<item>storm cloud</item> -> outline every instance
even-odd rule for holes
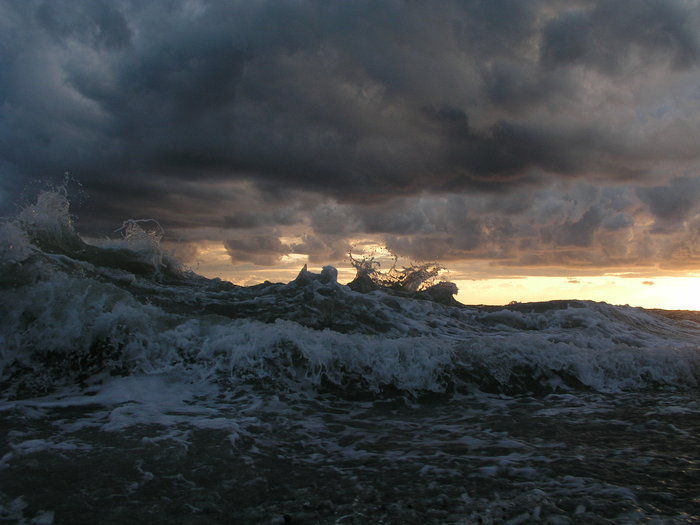
[[[286,254],[299,253],[319,262],[337,261],[358,239],[373,238],[401,255],[425,259],[488,260],[501,265],[619,267],[625,265],[666,265],[691,268],[697,258],[693,244],[700,230],[700,148],[700,38],[700,4],[694,0],[583,0],[563,3],[552,0],[453,0],[434,5],[407,1],[368,2],[260,1],[8,0],[0,6],[0,213],[9,215],[27,187],[37,180],[59,180],[67,170],[90,198],[75,204],[81,230],[96,235],[130,217],[156,217],[175,239],[221,241],[234,263],[275,264]]]

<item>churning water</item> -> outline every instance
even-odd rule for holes
[[[437,300],[428,293],[401,293],[381,288],[363,294],[337,283],[333,267],[316,274],[303,270],[294,282],[241,287],[188,272],[159,248],[158,235],[131,221],[122,240],[96,246],[85,243],[72,227],[64,193],[43,191],[36,203],[0,226],[0,521],[35,523],[688,523],[700,521],[700,325],[688,320],[673,320],[641,309],[580,301],[522,304],[499,308],[472,308]]]

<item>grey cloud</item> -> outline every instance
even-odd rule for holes
[[[504,108],[513,115],[517,115],[539,105],[565,104],[565,97],[575,89],[571,84],[572,80],[567,76],[561,73],[551,74],[535,68],[530,64],[524,64],[520,61],[504,60],[496,60],[483,67],[481,71],[483,82],[483,93],[487,100],[497,108]]]
[[[606,218],[602,222],[602,226],[607,230],[611,231],[615,231],[622,230],[629,227],[633,225],[634,223],[633,219],[628,215],[623,213],[617,213],[619,214],[612,215]]]
[[[224,217],[224,226],[232,228],[253,228],[263,226],[289,226],[299,223],[301,219],[298,209],[287,207],[285,208],[275,209],[268,211],[258,211],[240,210]]]
[[[398,255],[421,261],[434,260],[445,260],[451,248],[451,241],[448,237],[420,236],[406,236],[400,237],[390,236],[385,239],[387,248]]]
[[[372,236],[415,258],[481,258],[521,264],[564,264],[654,260],[664,250],[678,259],[692,240],[691,223],[697,214],[700,127],[696,125],[697,95],[692,95],[698,64],[698,3],[651,0],[591,1],[447,0],[438,9],[426,3],[286,1],[235,2],[14,0],[0,5],[0,215],[8,214],[27,181],[61,176],[68,169],[92,197],[75,207],[83,231],[110,231],[126,218],[153,217],[182,238],[228,238],[227,247],[234,261],[273,264],[293,249],[319,260],[340,256],[349,239]],[[306,236],[293,247],[281,243],[282,230]],[[641,235],[654,235],[654,242],[645,248]],[[650,215],[657,223],[650,229],[644,226]]]
[[[350,252],[351,247],[348,241],[342,237],[323,235],[305,234],[302,238],[302,242],[293,244],[290,249],[295,253],[308,255],[310,263],[325,264],[346,260]]]
[[[561,64],[573,64],[587,54],[589,34],[589,18],[585,12],[565,12],[558,18],[549,22],[545,29],[542,50],[542,60],[545,65],[554,66]]]
[[[572,100],[578,88],[566,75],[539,70],[535,53],[539,39],[544,37],[545,55],[561,49],[555,28],[572,16],[549,2],[447,2],[438,11],[426,5],[358,2],[334,4],[315,2],[202,3],[199,11],[182,2],[28,2],[6,6],[16,24],[8,28],[8,38],[26,33],[0,60],[11,61],[15,89],[7,93],[3,127],[11,125],[14,133],[3,144],[3,155],[26,177],[70,169],[89,189],[99,184],[127,177],[135,190],[144,178],[156,176],[173,180],[224,180],[249,177],[261,183],[318,192],[346,201],[386,200],[397,194],[468,189],[507,192],[518,184],[541,185],[538,169],[558,175],[574,175],[601,168],[614,178],[631,154],[615,136],[606,132],[607,123],[535,119],[529,112],[557,97]],[[646,1],[624,3],[626,11],[606,1],[578,15],[606,47],[629,41],[662,49],[674,49],[688,67],[693,63],[692,17],[682,15],[691,8]],[[41,80],[56,84],[45,104],[66,107],[62,115],[52,114],[34,100],[31,114],[19,88]],[[52,64],[44,80],[31,76],[29,65],[15,62],[25,52],[43,53]],[[585,51],[546,59],[556,64],[576,61]],[[655,22],[641,33],[625,17]],[[83,117],[65,103],[81,99]],[[543,36],[539,33],[542,17],[553,16]]]
[[[683,177],[672,180],[668,185],[645,188],[640,188],[636,191],[640,199],[648,205],[649,209],[656,219],[655,227],[657,231],[662,231],[668,228],[675,230],[679,222],[685,219],[692,213],[697,211],[700,206],[700,177]]]
[[[548,66],[579,64],[593,67],[609,73],[619,74],[629,67],[645,66],[656,61],[666,61],[676,68],[686,68],[696,65],[700,56],[700,43],[697,36],[698,6],[696,2],[667,2],[660,0],[604,0],[594,4],[592,8],[564,12],[558,17],[550,21],[545,28],[542,49],[542,62]]]
[[[426,117],[433,125],[435,131],[444,137],[445,160],[450,164],[452,176],[442,186],[451,190],[468,187],[502,191],[503,187],[512,187],[539,183],[537,170],[568,176],[584,173],[594,168],[610,168],[608,152],[617,140],[603,132],[584,127],[560,127],[556,125],[544,126],[540,124],[518,124],[506,121],[500,121],[484,130],[472,130],[467,113],[455,108],[424,108]]]
[[[229,239],[224,242],[224,246],[233,263],[243,263],[248,262],[266,266],[273,265],[279,262],[281,257],[290,253],[291,247],[282,243],[278,237],[273,235],[257,235],[255,236],[237,239]]]
[[[644,194],[654,195],[655,188],[638,188],[627,186],[601,190],[591,185],[558,186],[529,195],[527,205],[509,214],[489,206],[491,198],[474,195],[439,197],[424,197],[403,204],[394,211],[402,210],[407,217],[412,216],[407,210],[439,210],[433,214],[423,214],[421,228],[395,229],[396,221],[383,221],[384,227],[375,232],[389,248],[398,255],[425,260],[436,258],[445,261],[487,259],[503,265],[597,267],[606,267],[692,264],[693,245],[700,239],[700,221],[687,221],[681,226],[663,231],[648,225],[647,218],[653,209],[639,195]],[[367,217],[376,220],[378,211],[369,207],[353,206],[338,206],[346,218],[354,217],[355,224],[364,225]],[[698,182],[698,178],[684,182],[686,188]]]
[[[359,226],[355,217],[352,216],[350,210],[346,207],[325,203],[317,207],[310,212],[311,223],[311,227],[317,232],[321,234],[334,234],[338,235],[355,233],[359,230]]]
[[[537,8],[539,7],[537,2],[523,2],[519,0],[494,0],[487,2],[472,0],[463,3],[469,13],[468,24],[464,31],[467,35],[472,46],[476,45],[490,48],[491,52],[497,51],[503,53],[507,53],[520,50],[525,43],[531,38],[533,28],[537,21]],[[510,35],[507,39],[502,38],[503,35]]]
[[[322,205],[299,201],[303,196],[290,196],[290,200],[260,201],[262,207],[232,214],[225,225],[237,228],[235,238],[223,231],[232,261],[269,265],[277,263],[283,255],[294,253],[307,255],[312,264],[336,263],[346,259],[352,240],[371,237],[400,256],[420,260],[438,259],[449,265],[450,261],[489,260],[504,266],[530,266],[609,268],[656,265],[677,268],[693,264],[696,245],[700,245],[700,221],[695,204],[699,178],[678,180],[668,185],[650,188],[629,186],[601,189],[589,184],[555,185],[546,190],[525,193],[518,204],[496,196],[467,193],[445,196],[400,197],[384,203],[368,204],[344,204],[328,200]],[[294,237],[301,231],[301,241],[287,245],[280,240],[281,232],[269,230],[271,226],[288,229]],[[255,192],[241,188],[240,208],[254,198]],[[656,217],[656,223],[649,225],[649,216]],[[680,211],[674,213],[676,198]],[[182,219],[198,221],[196,216]]]
[[[366,207],[362,210],[360,226],[361,231],[369,233],[419,234],[434,230],[434,226],[420,205],[416,205],[416,200],[410,203],[403,199],[398,199],[379,206]]]
[[[595,232],[600,227],[602,222],[601,211],[596,207],[592,207],[584,213],[582,217],[576,221],[567,221],[555,227],[552,236],[555,243],[562,246],[569,246],[584,247],[591,246]]]
[[[99,49],[118,49],[130,45],[132,33],[124,16],[115,6],[113,2],[106,0],[98,0],[84,4],[63,0],[51,0],[40,3],[36,10],[36,18],[49,33],[60,42],[64,43],[71,39],[76,39],[86,44],[94,46]]]

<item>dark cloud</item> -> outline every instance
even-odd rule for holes
[[[645,188],[640,188],[637,192],[641,200],[645,202],[656,219],[655,230],[660,231],[670,228],[675,231],[679,223],[698,211],[700,207],[700,177],[682,177],[673,180],[667,185]]]
[[[584,0],[563,3],[552,0],[448,0],[439,7],[419,2],[322,2],[317,0],[244,2],[97,0],[13,0],[0,4],[0,215],[8,214],[25,186],[38,178],[60,179],[68,170],[92,197],[75,208],[82,230],[95,233],[117,227],[125,218],[156,217],[176,238],[224,241],[233,261],[270,265],[289,253],[305,254],[315,261],[341,257],[356,238],[371,237],[399,253],[422,259],[487,259],[515,265],[587,265],[658,264],[663,253],[674,265],[693,260],[700,164],[697,81],[700,52],[700,7],[691,0]]]
[[[541,54],[543,63],[548,67],[578,65],[596,68],[606,73],[621,74],[629,68],[645,68],[657,61],[667,62],[674,68],[686,68],[697,65],[700,54],[700,43],[697,32],[698,6],[696,2],[668,2],[661,0],[603,0],[594,4],[592,8],[567,11],[549,21],[544,29]]]
[[[567,246],[586,247],[592,245],[595,232],[600,228],[602,222],[601,211],[596,207],[592,207],[585,212],[577,221],[566,220],[563,224],[559,224],[552,228],[551,233],[553,242],[561,246]]]
[[[100,49],[120,49],[130,44],[132,32],[125,17],[115,6],[113,2],[102,0],[98,0],[93,2],[79,3],[63,0],[49,0],[39,4],[35,12],[36,18],[43,28],[61,44],[65,44],[74,39],[84,44]]]
[[[308,255],[311,263],[322,265],[331,261],[335,262],[339,261],[346,260],[352,248],[349,242],[343,238],[338,236],[304,234],[301,239],[301,243],[292,244],[291,249],[294,253]]]
[[[518,115],[530,108],[556,101],[572,89],[565,75],[544,74],[539,70],[524,64],[519,61],[496,60],[483,67],[481,74],[483,81],[483,93],[486,100],[497,108],[506,110],[513,115]]]
[[[283,244],[277,236],[273,235],[257,235],[255,236],[238,239],[229,239],[224,242],[224,246],[233,263],[243,263],[247,262],[267,266],[277,264],[283,256],[288,254],[291,250],[290,246]]]
[[[480,181],[485,185],[490,182],[492,188],[514,184],[518,181],[530,182],[532,177],[527,177],[528,171],[538,169],[562,175],[585,172],[606,157],[602,154],[608,147],[604,132],[597,133],[590,129],[559,129],[555,126],[527,125],[501,121],[486,129],[479,132],[471,130],[467,113],[453,108],[443,108],[436,110],[429,107],[426,111],[429,120],[435,124],[436,130],[444,137],[445,157],[451,168],[450,188],[454,189],[457,185],[470,186],[472,181]],[[599,155],[587,157],[597,150]]]
[[[230,215],[224,216],[224,226],[232,228],[251,228],[263,226],[287,226],[297,224],[300,220],[299,210],[292,207],[289,207],[263,212],[248,210],[239,210]]]

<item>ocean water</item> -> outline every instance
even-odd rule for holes
[[[0,224],[0,523],[504,523],[700,523],[700,324],[636,308],[581,301],[563,301],[491,307],[465,307],[424,292],[409,293],[380,288],[363,294],[339,283],[331,266],[318,275],[304,270],[291,283],[242,287],[196,275],[159,249],[160,230],[148,222],[126,222],[122,238],[89,245],[74,231],[63,191],[44,191],[31,206]]]

